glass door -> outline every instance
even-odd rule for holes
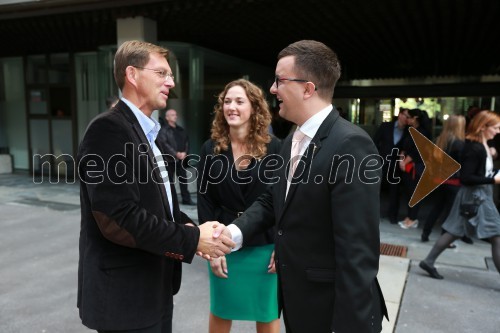
[[[34,175],[47,176],[56,181],[61,180],[57,177],[66,177],[66,180],[74,178],[75,169],[74,160],[75,151],[74,128],[74,109],[72,101],[72,89],[70,83],[70,59],[69,54],[52,54],[46,55],[27,56],[26,61],[27,74],[26,74],[29,138],[32,171]]]

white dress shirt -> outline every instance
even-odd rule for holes
[[[151,147],[154,156],[161,174],[169,204],[170,211],[172,218],[174,218],[173,209],[173,204],[172,193],[169,180],[168,173],[164,160],[163,160],[161,152],[156,145],[155,141],[161,127],[161,126],[155,119],[148,117],[133,104],[122,96],[121,100],[128,105],[134,114],[138,121]]]

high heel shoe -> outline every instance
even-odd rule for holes
[[[472,239],[466,236],[464,236],[460,239],[464,242],[468,244],[472,244],[474,243]]]
[[[419,267],[427,272],[432,278],[437,279],[444,279],[444,277],[438,273],[438,272],[435,267],[432,267],[423,261],[422,260],[419,264]]]
[[[406,229],[414,229],[418,227],[418,225],[419,221],[417,219],[412,222],[406,223],[406,221],[400,221],[399,224],[401,228]]]

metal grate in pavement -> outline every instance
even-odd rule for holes
[[[383,255],[393,256],[400,257],[406,257],[408,248],[406,246],[389,244],[385,243],[381,243],[380,246],[380,254]]]

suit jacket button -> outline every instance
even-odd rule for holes
[[[180,255],[179,258],[181,260],[183,260],[184,256],[182,255]]]
[[[282,236],[283,232],[282,230],[278,230],[278,235],[281,236]]]

